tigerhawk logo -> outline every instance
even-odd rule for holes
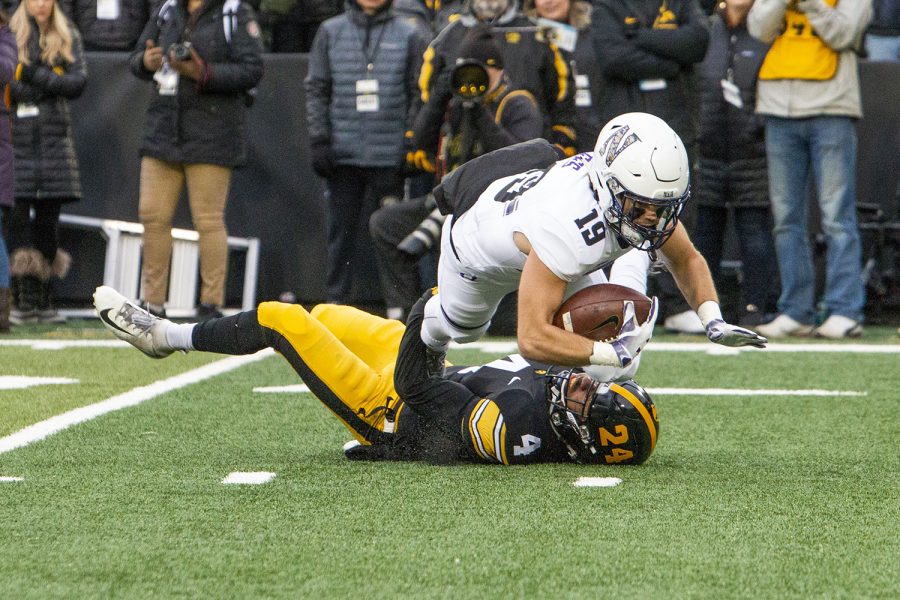
[[[605,155],[606,166],[610,166],[615,159],[628,147],[641,139],[633,132],[628,134],[630,130],[629,125],[623,125],[617,129],[604,143],[601,147],[598,154],[602,157]]]

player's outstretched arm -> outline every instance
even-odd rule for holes
[[[726,323],[722,316],[714,283],[706,261],[692,244],[683,225],[679,223],[676,230],[660,251],[663,258],[686,300],[698,314],[707,332],[708,338],[714,343],[734,347],[746,345],[763,348],[769,340],[750,330]]]

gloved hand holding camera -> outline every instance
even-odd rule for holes
[[[205,66],[205,62],[203,61],[189,42],[183,42],[170,45],[167,52],[169,63],[173,70],[184,76],[188,77],[196,81],[201,79]]]

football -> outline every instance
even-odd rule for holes
[[[651,307],[651,300],[645,295],[628,287],[612,284],[598,284],[582,289],[563,302],[554,316],[553,325],[596,341],[609,341],[617,337],[624,322],[624,309],[626,300],[633,301],[636,315],[639,323],[645,323]]]

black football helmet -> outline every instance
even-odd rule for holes
[[[631,379],[621,383],[601,383],[579,369],[571,369],[547,375],[549,414],[552,429],[567,448],[572,459],[580,463],[595,464],[641,464],[648,459],[655,447],[659,432],[659,422],[656,409],[648,393]]]

